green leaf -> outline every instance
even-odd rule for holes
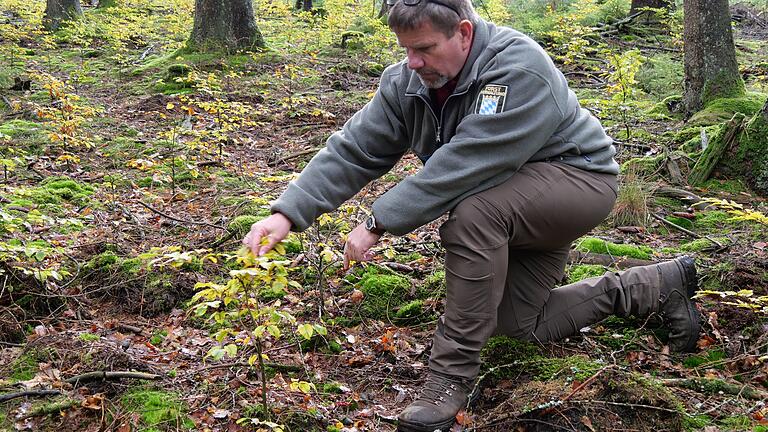
[[[268,325],[267,330],[274,338],[279,339],[281,335],[280,329],[277,326],[273,325]]]
[[[235,358],[237,354],[238,349],[237,345],[233,344],[229,344],[224,347],[224,350],[228,356],[228,357],[233,358]]]
[[[323,326],[318,324],[314,324],[313,327],[316,332],[321,335],[327,335],[327,329]]]
[[[221,360],[224,356],[226,351],[219,346],[215,346],[210,349],[207,353],[205,357],[210,357],[217,361]]]
[[[47,255],[45,251],[39,250],[34,253],[34,258],[39,262],[43,260]]]
[[[314,333],[314,329],[312,325],[308,324],[302,324],[297,327],[297,332],[306,340],[310,340]]]

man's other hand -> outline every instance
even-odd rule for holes
[[[359,262],[368,261],[372,258],[373,254],[370,250],[379,240],[381,236],[371,232],[366,229],[364,224],[359,224],[348,236],[344,250],[344,270],[348,269],[351,261],[355,261]]]
[[[262,256],[271,250],[276,244],[284,239],[288,234],[292,225],[292,221],[280,213],[275,213],[267,218],[253,224],[249,232],[242,241],[252,252],[255,256]],[[266,244],[261,244],[264,238],[268,239]]]

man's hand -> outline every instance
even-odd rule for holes
[[[350,261],[355,261],[359,262],[368,261],[374,256],[370,250],[379,240],[381,236],[371,232],[365,228],[365,224],[359,224],[348,236],[344,250],[344,262],[343,266],[346,271],[349,267]]]
[[[249,247],[253,254],[257,256],[262,256],[268,252],[279,242],[285,238],[288,234],[292,225],[292,221],[280,213],[275,213],[267,218],[253,224],[249,232],[242,241],[245,246]],[[263,238],[267,238],[268,242],[264,245],[261,244]]]

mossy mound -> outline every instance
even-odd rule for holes
[[[0,136],[8,136],[17,139],[28,138],[40,133],[42,129],[40,124],[37,123],[19,119],[16,119],[7,121],[0,124]]]
[[[734,114],[739,113],[743,114],[747,116],[751,116],[758,112],[766,101],[768,95],[761,93],[747,93],[745,96],[737,98],[728,98],[718,99],[711,102],[703,109],[692,116],[688,123],[689,125],[694,126],[711,125],[726,122],[732,118]]]
[[[188,429],[194,428],[195,423],[184,414],[187,410],[184,405],[176,394],[160,390],[136,388],[126,393],[121,399],[121,403],[124,409],[128,412],[134,412],[138,414],[145,429],[142,430],[160,430],[155,428],[168,424],[173,424]]]
[[[653,253],[652,249],[646,246],[640,246],[624,244],[617,244],[593,237],[585,237],[576,244],[576,249],[583,252],[590,252],[602,254],[609,254],[613,256],[623,256],[646,260],[651,260]]]
[[[408,298],[411,290],[411,282],[406,278],[401,276],[389,274],[385,274],[365,273],[359,284],[360,290],[365,294],[360,310],[361,314],[364,318],[387,320],[394,316],[397,308],[404,300]]]
[[[605,267],[598,265],[576,265],[569,268],[567,274],[567,281],[569,284],[593,277],[598,277],[603,275],[606,271]]]
[[[227,227],[228,231],[234,233],[235,237],[239,238],[245,236],[249,232],[252,225],[262,219],[262,217],[249,215],[242,215],[238,216],[231,220]]]
[[[547,381],[557,378],[561,378],[582,380],[590,377],[605,365],[591,360],[587,356],[546,357],[535,344],[504,336],[497,336],[490,339],[481,352],[482,366],[482,374],[493,380],[509,378],[517,378],[521,373],[530,374],[531,378],[540,381]]]
[[[620,171],[622,174],[633,173],[638,176],[643,177],[651,177],[659,174],[662,164],[667,157],[663,153],[655,156],[639,157],[630,159],[621,164]]]

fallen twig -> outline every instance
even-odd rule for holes
[[[157,380],[162,378],[160,375],[148,373],[124,371],[111,372],[105,371],[95,371],[82,374],[66,379],[65,382],[71,384],[76,387],[82,384],[93,381],[102,380],[115,380],[125,378],[152,380]]]
[[[583,252],[575,250],[570,250],[568,261],[571,263],[601,265],[623,269],[654,264],[656,262],[622,256],[613,256],[589,252]]]
[[[272,162],[268,163],[268,166],[273,167],[288,161],[297,157],[317,152],[324,147],[316,147],[314,148],[307,149],[300,151],[296,152],[280,158]]]
[[[698,234],[680,226],[656,214],[652,213],[651,216],[656,219],[672,227],[693,237],[699,239],[703,238],[710,241],[718,247],[718,251],[725,249],[726,248],[722,244],[708,236]]]
[[[8,401],[14,399],[24,397],[40,397],[44,396],[57,395],[61,394],[61,392],[57,390],[26,390],[28,391],[23,391],[11,393],[0,395],[0,403]]]
[[[148,204],[141,201],[137,202],[149,210],[155,213],[171,220],[185,224],[213,227],[224,231],[228,231],[226,227],[206,222],[202,222],[192,221],[181,219],[174,217],[154,208]]]

